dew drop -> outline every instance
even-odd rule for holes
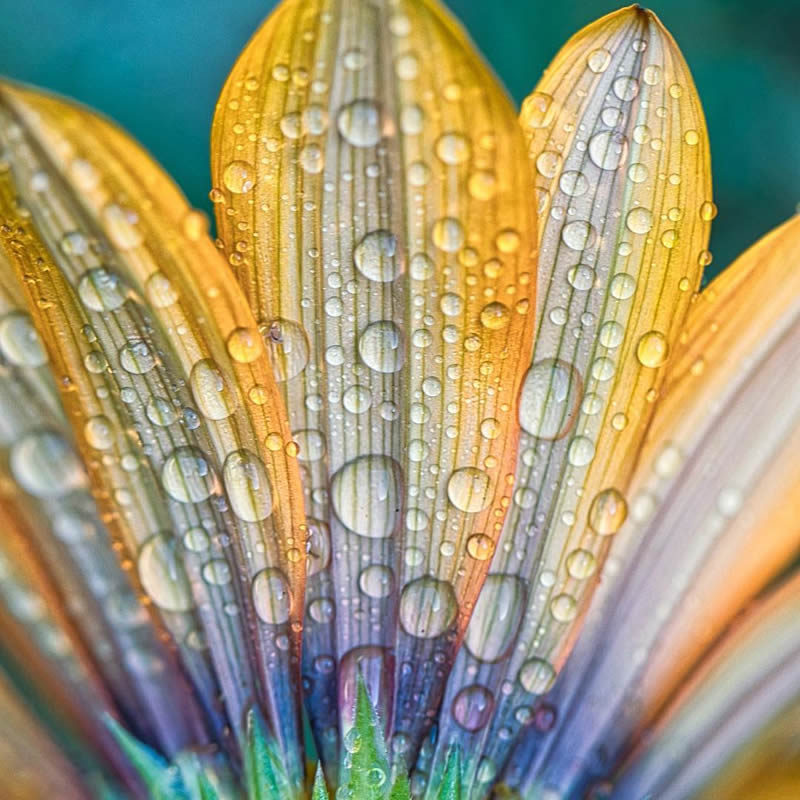
[[[223,468],[223,481],[232,510],[237,517],[246,522],[258,522],[267,518],[272,510],[272,494],[265,466],[257,455],[244,449],[231,452],[225,460]]]
[[[29,314],[18,311],[13,311],[4,316],[0,322],[0,350],[7,361],[14,365],[28,367],[38,367],[47,363],[48,358]]]
[[[562,240],[565,245],[571,249],[578,251],[584,251],[591,248],[594,244],[596,239],[596,232],[593,226],[587,221],[579,220],[575,220],[564,225],[561,235]]]
[[[626,219],[626,227],[632,232],[638,234],[646,234],[652,229],[653,223],[653,216],[651,210],[641,207],[635,207],[628,212]]]
[[[588,514],[588,524],[595,533],[602,535],[611,535],[617,532],[624,522],[627,516],[627,505],[625,499],[619,491],[613,488],[609,488],[597,493],[592,502]]]
[[[156,366],[156,359],[147,343],[142,340],[135,340],[122,347],[119,353],[120,364],[126,371],[132,374],[145,374]]]
[[[627,156],[628,150],[628,141],[623,134],[612,131],[603,131],[593,136],[589,141],[588,150],[590,158],[595,165],[605,170],[615,170],[623,163]]]
[[[395,280],[403,271],[403,266],[397,250],[397,237],[388,230],[379,229],[366,234],[356,246],[353,253],[355,265],[364,276],[371,280],[379,282],[387,282]]]
[[[603,73],[609,66],[611,59],[611,55],[608,50],[601,48],[590,52],[587,59],[587,64],[590,70],[596,74]]]
[[[28,433],[14,443],[9,454],[9,461],[13,476],[24,490],[37,497],[58,497],[85,486],[86,478],[79,457],[63,437],[54,431],[41,430]]]
[[[566,363],[552,359],[544,359],[532,365],[525,377],[520,398],[519,409],[520,424],[525,431],[534,437],[546,439],[557,439],[563,437],[571,427],[578,409],[581,391],[581,381],[576,372]]]
[[[259,329],[269,354],[275,379],[281,382],[286,381],[301,373],[308,363],[309,355],[309,345],[306,333],[302,326],[296,322],[279,317],[259,326]]]
[[[331,495],[333,508],[338,518],[345,527],[357,534],[371,538],[386,538],[392,535],[401,512],[402,475],[399,465],[390,457],[383,455],[364,455],[350,461],[336,472],[331,481]]]
[[[464,233],[462,225],[460,221],[453,217],[442,217],[435,222],[432,229],[432,240],[435,246],[442,251],[450,253],[458,251],[462,246],[464,239]]]
[[[499,661],[507,657],[513,647],[522,618],[526,600],[525,583],[517,576],[502,574],[489,574],[486,579],[477,599],[465,636],[465,646],[474,657],[482,661],[491,663]]]
[[[159,533],[150,538],[143,544],[138,556],[138,573],[143,588],[156,606],[163,610],[171,612],[185,612],[191,610],[194,606],[190,584],[177,553],[177,540],[165,533]]]
[[[466,513],[476,513],[487,508],[492,500],[492,490],[490,476],[482,470],[475,467],[466,467],[455,470],[451,475],[447,484],[447,494],[450,501],[456,508]]]
[[[357,99],[344,106],[339,112],[337,119],[337,127],[343,138],[352,146],[362,148],[375,146],[381,140],[381,117],[379,109],[375,102],[369,99]]]
[[[242,160],[234,160],[225,167],[223,174],[223,182],[227,189],[236,194],[243,194],[248,192],[253,188],[255,180],[255,170],[251,164]]]
[[[420,638],[436,638],[449,629],[455,620],[458,609],[455,593],[451,584],[426,575],[409,583],[403,589],[399,604],[399,617],[403,628],[408,634]]]
[[[162,481],[165,491],[175,500],[185,503],[194,503],[203,501],[218,489],[217,479],[207,459],[199,449],[191,446],[182,446],[177,448],[167,457],[162,470]]]
[[[289,619],[291,615],[293,600],[288,580],[283,572],[276,568],[267,568],[258,573],[253,580],[252,593],[254,608],[259,619],[268,624],[277,625],[285,624]]]
[[[382,599],[391,595],[394,587],[394,576],[392,570],[387,566],[376,564],[363,568],[358,579],[358,584],[361,591],[366,595],[375,599]]]
[[[643,366],[651,368],[656,368],[664,364],[668,355],[668,344],[666,338],[663,333],[654,330],[646,333],[640,338],[637,347],[637,358]]]
[[[95,311],[112,311],[122,306],[126,299],[126,288],[117,274],[105,267],[98,267],[90,270],[81,277],[78,283],[78,293],[81,300],[86,307]]]
[[[195,402],[200,411],[207,419],[220,420],[229,417],[235,410],[237,405],[236,390],[231,381],[214,361],[210,359],[199,360],[193,367],[190,376],[190,384]]]
[[[475,684],[462,688],[453,700],[451,711],[454,719],[461,727],[470,732],[475,732],[486,726],[491,718],[494,708],[494,698],[490,690],[483,686]]]
[[[469,141],[463,134],[456,132],[445,132],[437,141],[435,145],[435,152],[439,159],[444,163],[453,166],[465,163],[470,157],[471,149]]]
[[[555,671],[551,664],[545,660],[540,658],[532,658],[523,663],[518,675],[519,682],[526,691],[532,694],[538,695],[545,694],[552,686],[555,680]]]
[[[405,359],[402,334],[399,329],[392,321],[382,320],[369,324],[359,338],[358,343],[359,354],[366,365],[377,372],[386,373],[398,372],[402,367]]]

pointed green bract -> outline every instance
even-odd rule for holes
[[[410,786],[405,766],[401,765],[394,770],[392,787],[390,791],[388,800],[410,800]]]
[[[311,800],[329,800],[329,797],[322,770],[321,764],[318,761],[317,765],[314,782],[312,789]]]
[[[345,734],[343,762],[341,768],[341,785],[350,792],[347,796],[361,800],[383,800],[387,791],[389,768],[383,731],[376,712],[369,697],[363,677],[359,674],[357,680],[354,720],[354,726]]]
[[[288,778],[274,749],[271,745],[263,722],[256,708],[251,708],[247,716],[247,740],[245,746],[245,768],[247,792],[249,800],[282,800],[293,796]]]

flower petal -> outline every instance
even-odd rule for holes
[[[467,622],[503,520],[517,442],[516,404],[522,371],[529,362],[532,331],[534,222],[522,137],[509,102],[458,27],[437,2],[286,1],[258,31],[235,66],[217,106],[212,139],[213,192],[220,235],[267,338],[304,467],[309,517],[318,522],[325,555],[309,579],[304,653],[310,712],[327,765],[336,757],[336,744],[322,735],[336,723],[336,687],[331,658],[338,659],[339,708],[351,709],[358,669],[369,675],[369,689],[387,725],[402,734],[412,753],[431,721],[429,710],[437,707],[445,671]]]
[[[708,143],[702,112],[689,72],[676,45],[653,14],[633,5],[588,26],[565,45],[523,106],[521,118],[534,168],[540,219],[538,325],[532,364],[521,389],[520,420],[523,430],[511,509],[462,652],[450,681],[445,707],[453,710],[439,749],[443,753],[451,736],[461,741],[465,752],[486,752],[482,774],[488,779],[504,761],[517,733],[532,717],[534,699],[548,689],[571,649],[610,542],[628,514],[627,485],[663,379],[663,366],[676,342],[704,263],[711,215]],[[497,704],[491,723],[472,732],[457,722],[464,691],[494,697]]]
[[[692,797],[727,766],[735,768],[737,756],[755,739],[788,723],[797,735],[800,704],[800,576],[796,576],[750,611],[739,625],[722,640],[691,681],[671,704],[645,744],[627,762],[614,789],[614,796],[624,800],[632,800],[650,795],[666,798]],[[773,756],[778,759],[778,748],[773,739]]]
[[[0,130],[11,170],[0,178],[0,212],[4,220],[2,247],[24,287],[30,310],[60,382],[62,397],[89,472],[96,498],[120,547],[137,567],[139,580],[172,638],[219,733],[226,724],[241,737],[246,708],[256,699],[264,706],[295,784],[303,778],[300,718],[297,700],[305,519],[299,478],[288,431],[268,360],[249,309],[200,222],[162,171],[120,131],[90,112],[38,93],[4,85],[0,97]],[[217,697],[221,689],[227,718],[221,714]]]
[[[669,369],[666,386],[633,482],[631,515],[616,540],[581,638],[551,701],[558,710],[559,724],[533,748],[528,785],[573,792],[589,776],[605,777],[613,771],[617,759],[682,679],[716,632],[797,553],[800,537],[795,513],[783,507],[798,484],[800,456],[800,219],[794,219],[761,240],[703,292],[689,314],[684,341]]]

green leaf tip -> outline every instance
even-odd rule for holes
[[[462,796],[461,775],[461,755],[459,747],[453,746],[449,750],[438,794],[438,800],[461,800]]]
[[[279,757],[271,743],[264,723],[258,710],[254,707],[248,711],[246,722],[245,773],[248,796],[249,800],[285,800],[294,796],[289,779]]]
[[[316,769],[315,777],[312,789],[311,800],[329,800],[329,797],[321,765],[318,761]]]

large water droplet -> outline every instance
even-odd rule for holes
[[[293,600],[288,580],[282,571],[276,568],[267,568],[257,574],[253,580],[252,589],[252,594],[255,611],[259,618],[267,624],[280,625],[288,622],[292,609]]]
[[[234,160],[227,165],[223,173],[223,183],[230,191],[237,194],[241,194],[249,192],[253,188],[255,181],[255,171],[252,165],[248,162],[241,160]]]
[[[453,588],[449,583],[429,576],[425,576],[409,583],[403,589],[400,600],[399,617],[404,630],[411,635],[420,638],[436,638],[449,629],[455,620],[458,606]]]
[[[598,493],[593,500],[588,513],[588,522],[593,531],[601,535],[611,535],[617,532],[624,522],[627,516],[627,504],[622,494],[616,488],[608,488]]]
[[[354,250],[354,260],[357,267],[362,274],[369,279],[379,282],[388,282],[397,278],[403,271],[402,262],[397,251],[397,237],[388,230],[379,229],[366,234],[356,246]]]
[[[476,513],[488,507],[492,499],[492,490],[490,477],[486,472],[475,467],[466,467],[454,471],[449,478],[447,486],[447,492],[450,502],[458,509],[467,513]]]
[[[338,130],[344,139],[350,144],[356,147],[370,147],[375,145],[381,140],[381,117],[379,109],[374,101],[367,99],[357,99],[344,106],[339,112],[337,119]]]
[[[175,500],[186,503],[201,502],[218,490],[218,482],[211,466],[205,456],[199,449],[189,446],[183,446],[175,449],[167,458],[162,469],[162,482],[167,493]]]
[[[27,313],[14,311],[8,314],[0,320],[0,350],[7,361],[15,365],[29,367],[36,367],[41,366],[47,362],[47,355],[43,348],[39,337],[30,317]]]
[[[193,395],[198,408],[205,417],[212,420],[218,420],[225,419],[233,413],[236,407],[236,390],[233,384],[212,359],[203,359],[193,366],[190,377],[190,383]]]
[[[116,273],[105,267],[98,267],[89,270],[80,279],[78,285],[78,293],[81,300],[86,307],[95,311],[112,311],[122,306],[126,299],[126,288]]]
[[[475,684],[464,688],[455,697],[452,704],[452,714],[457,723],[467,731],[473,732],[481,729],[490,721],[494,706],[494,697],[490,690],[483,686]]]
[[[233,511],[237,517],[247,522],[257,522],[265,519],[270,515],[272,508],[272,495],[266,470],[259,456],[243,448],[228,455],[223,465],[223,481]]]
[[[368,596],[377,599],[382,599],[387,597],[392,593],[394,585],[394,576],[392,570],[387,566],[377,564],[369,566],[362,570],[359,576],[358,583],[360,590]]]
[[[159,533],[150,538],[143,544],[138,557],[138,572],[143,588],[158,607],[168,612],[186,612],[193,608],[193,601],[191,587],[177,552],[178,541],[166,533]]]
[[[296,376],[306,367],[309,357],[309,345],[306,333],[302,326],[296,322],[280,318],[275,319],[262,325],[259,329],[263,337],[271,362],[276,381],[286,381]]]
[[[335,473],[331,481],[331,494],[334,511],[344,526],[355,533],[372,538],[385,538],[391,536],[399,517],[402,504],[402,480],[400,466],[391,458],[384,455],[365,455],[350,461]]]
[[[14,477],[24,490],[37,497],[58,497],[86,485],[86,477],[77,454],[60,434],[45,430],[28,433],[13,445],[9,457],[11,469]]]
[[[552,686],[555,679],[555,671],[550,663],[543,659],[539,658],[532,658],[525,662],[520,669],[518,677],[521,685],[529,693],[538,695],[546,693]]]
[[[520,398],[519,412],[520,424],[525,431],[538,438],[549,439],[557,439],[563,437],[571,427],[578,409],[581,392],[581,381],[576,372],[566,363],[553,359],[543,359],[532,366],[525,377]]]
[[[516,576],[500,574],[489,574],[486,579],[479,595],[465,635],[465,646],[474,657],[484,662],[496,662],[508,656],[515,641],[525,605],[526,593],[524,582]]]
[[[603,131],[590,138],[588,146],[589,156],[593,163],[605,170],[615,170],[624,162],[628,152],[628,141],[623,134],[613,131]]]
[[[358,344],[359,354],[366,365],[379,372],[386,373],[397,372],[402,368],[405,358],[402,334],[396,324],[386,319],[369,324],[359,337]]]
[[[156,366],[156,358],[149,346],[144,340],[134,340],[122,347],[119,352],[120,365],[128,372],[132,374],[145,374]]]
[[[667,358],[669,349],[667,340],[663,333],[653,330],[644,334],[640,339],[637,346],[637,358],[643,366],[650,368],[656,368],[664,364]]]
[[[356,693],[359,676],[364,682],[369,698],[381,715],[385,731],[391,726],[391,720],[386,712],[394,692],[395,661],[391,651],[373,644],[354,648],[345,653],[340,662],[338,674],[339,680],[339,707],[343,716],[343,723],[345,728],[352,726],[355,707]]]

